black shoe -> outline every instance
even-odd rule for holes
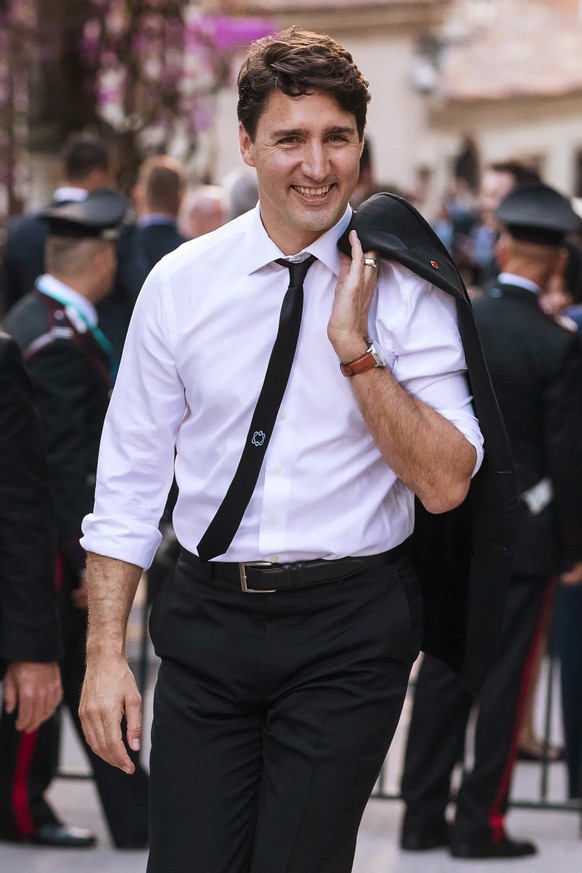
[[[449,846],[449,829],[446,823],[429,827],[419,828],[416,830],[403,830],[400,839],[400,848],[405,851],[419,852],[432,850]]]
[[[495,841],[466,842],[451,841],[451,855],[456,858],[473,859],[498,859],[524,857],[537,854],[537,848],[533,842],[513,840],[504,835],[501,840]]]
[[[60,848],[90,848],[96,845],[97,840],[94,834],[87,829],[59,823],[48,823],[39,827],[29,841],[35,844]]]

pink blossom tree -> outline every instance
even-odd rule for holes
[[[97,96],[97,111],[119,136],[121,151],[121,163],[130,181],[143,155],[159,152],[172,152],[187,163],[197,151],[200,134],[212,128],[215,112],[215,101],[218,91],[230,82],[232,63],[236,50],[254,39],[273,32],[275,28],[270,20],[244,17],[239,3],[236,16],[223,13],[219,4],[197,4],[180,0],[91,0],[92,11],[84,28],[82,50],[87,69],[92,74]],[[226,5],[233,12],[233,4]]]
[[[0,172],[4,198],[0,200],[0,217],[20,211],[26,201],[29,134],[29,100],[31,71],[42,81],[45,62],[57,59],[59,87],[49,89],[43,104],[44,117],[52,118],[61,140],[75,130],[89,127],[102,132],[108,129],[119,145],[121,185],[126,189],[132,184],[138,164],[149,154],[170,152],[188,163],[198,150],[202,133],[206,136],[213,130],[216,97],[220,89],[231,82],[233,62],[238,50],[253,40],[276,30],[271,19],[244,16],[244,2],[193,2],[186,0],[71,0],[0,0]],[[211,156],[201,175],[212,176]]]

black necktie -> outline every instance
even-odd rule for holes
[[[255,487],[289,377],[299,334],[303,305],[303,283],[307,272],[316,257],[310,256],[304,260],[296,263],[277,258],[277,263],[288,267],[290,274],[290,283],[282,304],[278,330],[259,397],[253,415],[241,457],[235,475],[219,508],[197,547],[199,557],[204,561],[226,552],[239,526]]]

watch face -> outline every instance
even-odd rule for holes
[[[373,341],[370,341],[368,347],[367,352],[371,354],[374,359],[376,363],[376,366],[384,368],[385,364],[377,350]]]

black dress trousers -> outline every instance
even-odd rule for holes
[[[391,564],[326,584],[270,594],[246,594],[231,582],[207,579],[197,568],[180,560],[159,593],[152,612],[150,630],[161,663],[155,695],[151,761],[149,873],[350,873],[359,823],[398,722],[412,664],[419,651],[421,632],[421,599],[415,575],[406,557]]]

